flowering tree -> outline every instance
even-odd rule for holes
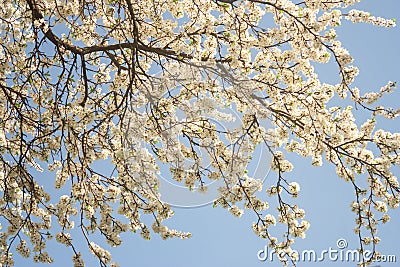
[[[256,220],[252,227],[257,235],[266,239],[284,264],[295,263],[297,256],[290,248],[296,237],[304,237],[309,224],[304,218],[305,212],[292,201],[299,193],[300,185],[287,174],[294,167],[284,156],[291,152],[312,158],[312,165],[321,166],[323,161],[336,165],[336,174],[354,186],[355,198],[351,208],[356,217],[356,233],[360,239],[360,251],[371,245],[376,256],[375,246],[380,240],[376,233],[376,225],[389,221],[388,208],[398,208],[400,201],[400,188],[392,168],[399,163],[400,134],[388,132],[374,127],[379,118],[395,118],[400,111],[373,104],[384,95],[391,92],[397,84],[390,82],[376,92],[366,92],[351,85],[358,73],[357,67],[351,65],[353,59],[337,39],[336,29],[343,19],[388,27],[395,26],[395,21],[372,16],[366,12],[348,9],[356,0],[169,0],[165,1],[103,0],[1,0],[0,17],[0,107],[1,111],[0,134],[0,213],[3,230],[0,235],[1,266],[13,266],[13,250],[38,262],[53,262],[46,250],[46,241],[54,238],[72,250],[74,266],[84,266],[80,245],[74,242],[75,234],[81,234],[89,249],[102,266],[115,266],[108,251],[91,241],[91,235],[100,233],[111,247],[121,245],[120,232],[139,232],[144,239],[150,239],[150,229],[164,238],[174,237],[189,238],[190,234],[167,228],[162,222],[174,214],[169,204],[162,201],[159,191],[160,174],[166,165],[172,178],[192,190],[206,191],[208,180],[220,181],[219,196],[213,203],[228,209],[234,215],[240,217],[244,208],[254,212]],[[262,145],[270,153],[275,185],[262,192],[262,180],[249,176],[247,170],[255,149]],[[336,62],[341,81],[337,84],[320,83],[314,69],[314,63]],[[350,105],[333,106],[332,98],[343,99],[371,114],[371,118],[357,125]],[[60,197],[45,189],[45,183],[40,179],[43,168],[55,173],[54,187],[65,194]],[[96,169],[95,162],[111,162],[115,168],[111,176]],[[288,226],[283,238],[274,237],[269,229],[277,223]],[[270,209],[266,201],[269,197],[278,199],[277,213]],[[153,225],[145,225],[143,215],[153,218]],[[233,124],[232,109],[240,113]],[[217,122],[225,122],[226,127],[219,127]]]

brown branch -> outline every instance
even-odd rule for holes
[[[105,45],[95,45],[86,47],[82,47],[75,45],[69,43],[64,41],[54,34],[50,28],[45,31],[42,27],[42,32],[44,33],[45,37],[58,47],[63,47],[68,50],[75,54],[81,55],[81,56],[95,52],[105,52],[124,49],[124,48],[133,49],[139,51],[149,52],[164,56],[176,60],[181,61],[184,59],[193,59],[192,55],[184,53],[177,53],[171,50],[156,47],[152,47],[148,46],[136,39],[132,42],[126,42],[117,44]],[[33,19],[36,20],[44,19],[43,15],[41,14],[33,0],[26,0],[32,12]],[[223,63],[232,61],[230,58],[224,58],[220,59],[215,59],[215,62]],[[200,59],[203,61],[208,61],[209,57],[204,57]]]

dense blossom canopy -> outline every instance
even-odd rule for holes
[[[395,26],[395,21],[374,16],[366,12],[350,9],[357,0],[96,0],[0,0],[0,214],[2,229],[0,233],[1,266],[13,266],[13,250],[38,262],[53,262],[46,250],[46,241],[52,239],[72,249],[74,266],[83,266],[82,247],[73,240],[79,232],[101,266],[116,266],[107,250],[91,240],[92,233],[101,234],[110,246],[121,245],[120,232],[137,232],[148,240],[152,231],[166,238],[173,237],[188,238],[191,234],[167,228],[162,222],[174,214],[169,204],[162,201],[158,190],[161,167],[166,165],[173,179],[193,190],[206,191],[208,180],[221,180],[220,194],[214,203],[228,209],[235,216],[240,217],[245,208],[255,213],[254,232],[267,240],[284,264],[295,262],[298,256],[290,250],[295,238],[304,237],[310,223],[303,219],[306,212],[291,201],[301,193],[298,181],[291,181],[287,174],[294,166],[284,157],[290,152],[312,158],[312,164],[319,167],[324,162],[336,165],[336,174],[354,186],[355,200],[350,206],[356,217],[356,233],[359,237],[361,251],[368,245],[374,247],[380,240],[376,233],[376,225],[389,221],[388,208],[398,208],[400,200],[399,184],[391,166],[399,164],[400,134],[374,128],[380,118],[394,119],[400,111],[376,105],[376,101],[396,88],[395,82],[389,82],[375,92],[366,92],[351,85],[359,71],[349,53],[337,38],[336,29],[344,19],[387,27]],[[256,148],[262,145],[270,153],[275,185],[263,191],[262,181],[248,175],[248,165]],[[338,84],[321,83],[314,69],[315,64],[330,61],[337,65],[340,80]],[[347,100],[370,114],[370,119],[357,124],[351,106],[332,105],[332,98]],[[46,190],[40,172],[55,172],[54,187],[64,194],[58,196]],[[96,162],[110,162],[116,167],[110,176],[95,168]],[[286,225],[287,232],[283,236],[272,236],[270,229],[278,223]],[[269,198],[277,198],[277,211],[266,202]],[[153,219],[151,226],[143,222],[145,215]],[[234,123],[233,109],[240,114]],[[218,122],[225,122],[226,127],[219,127]]]

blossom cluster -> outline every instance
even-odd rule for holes
[[[297,260],[291,248],[295,238],[304,238],[310,224],[305,218],[305,211],[292,202],[301,194],[300,181],[292,179],[291,172],[294,167],[287,155],[293,153],[309,158],[312,166],[320,166],[327,163],[335,166],[336,174],[354,187],[355,201],[351,204],[361,248],[378,243],[377,226],[390,220],[388,209],[400,206],[400,187],[392,168],[400,164],[400,134],[375,128],[381,117],[395,119],[400,111],[375,104],[385,95],[394,92],[397,83],[391,82],[375,92],[367,92],[352,85],[359,73],[348,50],[341,44],[336,29],[344,19],[387,27],[395,27],[395,20],[376,17],[364,11],[345,9],[360,1],[352,0],[323,1],[319,0],[294,1],[290,0],[263,1],[191,0],[156,1],[106,0],[93,1],[19,0],[0,0],[0,211],[2,228],[0,234],[0,266],[14,265],[12,250],[37,262],[53,262],[46,249],[47,242],[52,239],[73,251],[72,259],[74,266],[84,266],[83,250],[88,248],[103,266],[118,266],[105,246],[115,247],[122,244],[121,234],[129,231],[149,240],[154,232],[164,238],[190,238],[190,233],[168,228],[163,222],[174,214],[171,206],[163,201],[159,191],[160,176],[167,175],[192,190],[207,191],[206,182],[220,180],[219,197],[213,202],[240,218],[244,212],[252,212],[256,219],[252,227],[256,235],[267,239],[285,265]],[[271,164],[264,167],[266,174],[271,167],[275,179],[267,190],[263,190],[263,181],[248,174],[252,156],[262,145],[272,157]],[[340,82],[332,84],[320,82],[314,64],[328,62],[337,64]],[[371,118],[359,123],[351,106],[331,106],[336,97],[348,100],[371,114]],[[59,194],[50,195],[43,177],[47,171],[54,174],[54,186]],[[287,230],[281,239],[272,235],[269,229],[280,223]],[[92,234],[102,235],[107,244],[101,246],[91,241]],[[108,173],[98,166],[113,164],[113,171]],[[80,232],[86,244],[75,243]],[[277,204],[276,211],[269,208],[274,198]],[[264,23],[271,18],[275,23]]]

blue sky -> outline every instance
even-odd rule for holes
[[[240,219],[231,216],[229,212],[218,207],[214,209],[209,205],[199,208],[177,208],[173,217],[166,222],[168,226],[191,232],[194,236],[188,240],[170,239],[166,241],[153,234],[150,241],[143,240],[139,235],[130,233],[121,235],[124,242],[119,248],[112,249],[113,259],[119,262],[122,267],[135,266],[179,267],[188,266],[228,266],[235,267],[280,266],[280,262],[261,261],[257,260],[257,254],[267,243],[255,235],[250,226],[255,217],[249,211]],[[336,177],[334,168],[326,164],[318,168],[311,166],[311,160],[294,156],[290,157],[296,168],[289,176],[300,183],[301,189],[297,202],[306,212],[306,219],[312,223],[305,240],[297,239],[293,248],[299,251],[306,250],[314,250],[318,253],[325,249],[337,249],[336,243],[339,238],[346,239],[349,249],[357,249],[358,241],[353,231],[354,225],[354,216],[349,207],[354,195],[351,185]],[[385,29],[363,24],[345,23],[337,30],[339,39],[355,59],[354,64],[359,67],[360,73],[355,83],[358,87],[367,90],[378,90],[390,80],[400,82],[400,73],[398,65],[400,61],[400,28]],[[400,252],[399,241],[400,210],[392,210],[389,214],[393,219],[387,224],[379,227],[378,235],[382,240],[378,248],[384,254],[395,255],[400,263]],[[365,0],[356,8],[368,11],[377,16],[396,18],[400,24],[400,0]],[[53,266],[70,266],[71,252],[62,245],[56,244],[49,248],[56,260]],[[318,67],[321,80],[329,82],[338,82],[338,71],[333,65]],[[356,266],[355,262],[326,261],[322,262],[300,262],[297,266]],[[400,132],[399,119],[392,121],[381,122],[380,126],[393,132]],[[383,103],[398,108],[399,91],[395,91],[391,96],[384,99]],[[97,265],[96,261],[89,254],[87,266]],[[26,265],[27,261],[17,258],[16,266]],[[378,263],[382,266],[395,267],[399,263]],[[268,177],[273,179],[273,173]]]

